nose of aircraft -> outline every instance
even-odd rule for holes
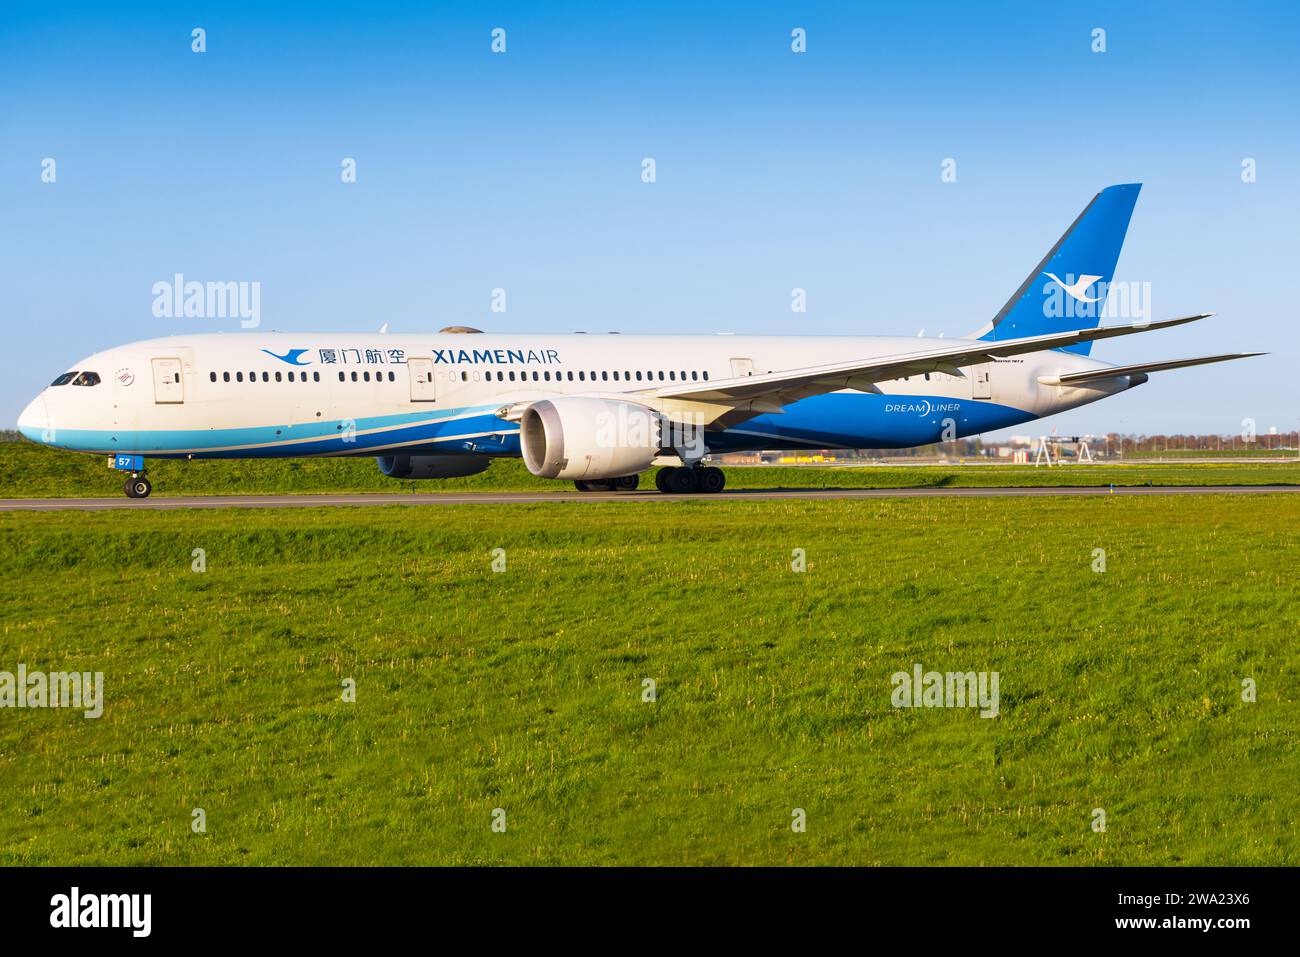
[[[44,399],[39,396],[30,402],[20,415],[17,423],[19,431],[25,436],[33,441],[44,443],[49,441],[48,431],[49,423],[48,415]]]

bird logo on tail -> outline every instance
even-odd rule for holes
[[[1087,303],[1093,303],[1100,300],[1100,296],[1090,298],[1086,295],[1088,288],[1103,277],[1096,275],[1080,275],[1074,284],[1068,284],[1051,272],[1043,273],[1049,277],[1068,294],[1077,301]]]

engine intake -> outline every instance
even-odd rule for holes
[[[545,478],[580,480],[614,478],[638,473],[648,468],[660,450],[663,422],[661,414],[637,403],[578,396],[539,400],[525,409],[520,420],[521,448],[525,464],[532,474]]]

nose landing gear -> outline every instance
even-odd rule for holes
[[[127,496],[131,498],[144,498],[148,497],[152,490],[152,486],[149,480],[142,475],[132,475],[126,479],[124,488]]]
[[[108,457],[108,468],[119,471],[130,473],[124,484],[124,490],[126,495],[131,498],[147,498],[152,490],[152,485],[145,476],[145,460],[142,454],[118,453]]]

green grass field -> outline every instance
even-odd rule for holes
[[[1211,464],[1102,465],[1053,467],[1003,466],[727,467],[728,488],[883,488],[1070,485],[1077,486],[1300,484],[1300,462],[1238,463],[1227,461]],[[330,458],[277,460],[185,461],[151,460],[148,473],[158,496],[193,495],[360,493],[364,492],[573,491],[571,483],[539,479],[530,474],[519,460],[500,460],[478,476],[404,483],[381,475],[372,457],[352,459]],[[102,497],[123,495],[124,474],[107,469],[105,457],[64,452],[24,442],[0,444],[0,498]],[[642,485],[653,489],[652,475],[644,475]]]
[[[1296,588],[1300,498],[1230,497],[534,504],[494,507],[293,510],[0,514],[1,669],[104,671],[108,704],[99,720],[62,710],[0,710],[0,862],[11,864],[1265,864],[1297,864],[1300,771]],[[890,675],[917,662],[928,669],[1000,672],[999,717],[954,709],[893,709]],[[207,833],[191,833],[192,809],[205,809]],[[793,548],[806,549],[807,572],[790,570]],[[191,571],[193,548],[206,550],[207,572]],[[491,549],[505,548],[506,571],[491,571]],[[807,811],[806,833],[791,830],[793,808]],[[1244,678],[1257,681],[1258,701],[1242,701]],[[1106,549],[1106,572],[1092,571],[1093,549]],[[506,832],[492,831],[493,809],[506,810]],[[1106,811],[1105,833],[1091,830],[1095,807]],[[657,682],[657,701],[642,701],[644,679]],[[347,678],[356,679],[355,704],[340,699]]]
[[[1219,459],[1239,459],[1243,458],[1276,460],[1281,461],[1297,461],[1297,452],[1292,448],[1278,448],[1274,449],[1249,446],[1241,448],[1213,449],[1166,449],[1146,451],[1125,451],[1125,457],[1138,460]]]

